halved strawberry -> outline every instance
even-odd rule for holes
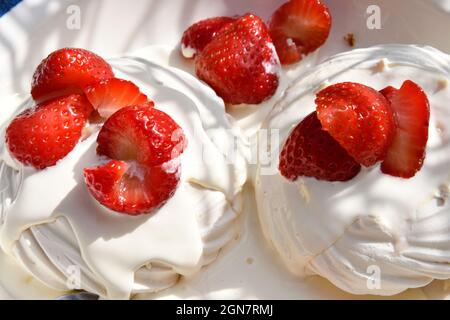
[[[160,165],[177,157],[182,153],[185,147],[186,140],[181,128],[178,125],[170,116],[163,112],[154,108],[152,102],[137,106],[129,106],[121,109],[112,115],[105,123],[98,136],[98,144],[97,153],[113,159],[128,161],[136,161],[142,165],[153,166]]]
[[[329,86],[317,94],[316,102],[318,117],[324,129],[359,163],[365,166],[371,166],[384,159],[388,149],[391,145],[395,134],[396,126],[394,115],[389,103],[384,96],[377,91],[364,85],[356,83],[345,82]]]
[[[235,104],[258,104],[273,96],[279,86],[279,73],[280,65],[267,28],[263,21],[255,15],[247,14],[224,28],[204,49],[196,58],[196,73],[199,78],[209,84],[226,103]]]
[[[149,101],[146,95],[140,92],[139,88],[135,84],[130,81],[114,78],[109,79],[103,80],[91,86],[88,86],[84,91],[86,96],[91,103],[95,110],[97,110],[101,117],[107,118],[120,109],[127,106],[134,105],[139,105]]]
[[[180,167],[179,163],[174,162],[152,167],[146,167],[134,162],[129,163],[118,160],[112,160],[105,165],[84,170],[84,176],[89,191],[96,200],[103,205],[114,211],[131,215],[149,214],[163,205],[172,197],[175,192],[179,182],[180,172]]]
[[[184,57],[189,59],[193,58],[205,48],[217,35],[219,31],[232,22],[236,21],[236,18],[222,16],[220,17],[211,18],[199,21],[188,28],[183,34],[181,42],[182,49],[182,53]]]
[[[80,139],[87,120],[93,109],[91,105],[83,95],[76,94],[54,99],[38,105],[34,108],[26,110],[20,114],[11,122],[6,131],[6,142],[11,153],[15,158],[25,165],[31,165],[38,169],[43,169],[55,165],[57,161],[63,158],[73,149]]]
[[[381,92],[390,102],[396,118],[398,125],[393,142],[388,151],[385,159],[381,167],[382,172],[391,175],[404,178],[412,178],[422,168],[425,158],[430,116],[430,108],[428,99],[422,88],[412,81],[406,80],[400,89],[396,89],[392,87],[385,88]]]
[[[272,16],[270,23],[270,32],[279,57],[282,64],[291,64],[299,61],[306,55],[314,51],[325,43],[329,35],[332,21],[330,13],[326,5],[318,0],[292,0],[282,5]]]
[[[39,64],[33,76],[31,92],[34,99],[39,102],[63,95],[75,93],[83,93],[83,89],[87,86],[97,83],[98,81],[108,79],[114,77],[111,66],[101,57],[87,50],[75,48],[63,48],[52,53]]]
[[[132,215],[150,213],[164,204],[175,192],[180,176],[180,165],[178,157],[183,152],[186,145],[186,140],[182,130],[172,118],[163,112],[153,108],[153,104],[143,104],[145,105],[124,107],[112,115],[105,123],[99,134],[97,153],[114,160],[102,166],[84,169],[85,180],[89,190],[96,200],[112,210]]]
[[[317,113],[314,112],[308,116],[292,131],[285,144],[280,155],[280,160],[279,169],[281,174],[289,180],[294,181],[300,176],[313,177],[319,180],[332,181],[348,181],[357,175],[361,171],[361,166],[323,129],[320,122],[317,117]]]

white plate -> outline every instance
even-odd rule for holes
[[[64,46],[75,46],[90,49],[106,57],[137,50],[152,44],[176,46],[184,29],[197,20],[211,16],[240,14],[250,11],[266,19],[284,0],[136,0],[130,1],[104,0],[24,0],[0,20],[0,105],[11,103],[28,93],[30,80],[35,67],[49,52]],[[271,251],[267,249],[259,229],[252,192],[246,192],[247,206],[242,218],[242,236],[222,254],[219,259],[193,279],[185,280],[174,288],[146,298],[189,298],[242,299],[254,298],[277,299],[331,299],[356,298],[335,288],[326,281],[315,277],[302,282],[290,276]],[[450,0],[323,0],[329,5],[333,18],[333,29],[329,41],[320,51],[319,59],[350,49],[342,37],[351,32],[356,36],[356,48],[385,43],[409,43],[430,45],[450,54],[450,39],[446,32],[450,27]],[[20,272],[11,260],[0,253],[0,298],[52,298],[60,294],[44,288],[27,274]],[[424,289],[410,290],[396,298],[445,298],[445,282],[435,282]],[[367,25],[368,10],[378,8],[381,14],[381,29],[370,30]],[[80,15],[80,29],[76,28],[78,11]]]

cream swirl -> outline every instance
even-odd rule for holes
[[[432,48],[402,45],[384,45],[365,49],[355,50],[330,58],[293,83],[267,119],[264,128],[279,130],[280,140],[269,148],[273,166],[278,167],[278,155],[283,144],[292,129],[307,115],[315,109],[314,99],[317,91],[327,85],[347,81],[363,83],[379,90],[389,85],[398,87],[409,78],[422,86],[428,95],[431,106],[431,119],[426,161],[421,171],[412,179],[401,179],[382,174],[377,166],[363,170],[355,179],[344,183],[321,182],[311,178],[301,178],[294,183],[286,180],[278,173],[264,175],[263,166],[259,166],[256,181],[256,195],[259,214],[265,235],[291,271],[300,276],[315,274],[323,276],[340,288],[355,294],[393,295],[407,289],[426,285],[434,279],[450,279],[450,205],[447,198],[450,179],[450,109],[448,103],[450,99],[450,57]]]
[[[101,160],[96,154],[96,131],[76,146],[72,152],[55,166],[39,171],[21,165],[12,159],[3,142],[1,177],[3,185],[0,230],[0,244],[3,250],[17,258],[20,263],[37,278],[53,288],[67,290],[68,285],[78,286],[76,277],[79,272],[81,288],[108,298],[127,298],[136,293],[157,291],[172,286],[180,276],[192,275],[205,265],[213,261],[222,247],[235,237],[237,231],[236,218],[241,210],[240,191],[247,178],[245,162],[241,154],[240,132],[232,126],[225,112],[223,102],[206,86],[190,75],[180,70],[164,66],[165,62],[154,62],[152,49],[148,48],[135,55],[110,60],[117,77],[133,81],[150,97],[155,101],[157,108],[167,113],[183,128],[189,144],[181,159],[182,172],[180,184],[175,194],[162,208],[152,215],[133,217],[113,213],[102,207],[89,195],[83,180],[83,168],[98,164]],[[32,102],[29,101],[14,112],[17,113]]]

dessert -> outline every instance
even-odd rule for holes
[[[20,179],[11,168],[22,166],[16,161],[20,158],[29,166],[33,166],[41,170],[60,165],[71,168],[70,159],[76,159],[82,154],[77,147],[89,145],[85,154],[89,154],[88,159],[72,170],[84,173],[84,177],[77,176],[77,184],[85,185],[85,196],[93,202],[96,207],[111,215],[101,215],[95,222],[104,222],[114,226],[113,216],[122,225],[115,230],[134,233],[135,229],[125,222],[129,219],[139,219],[139,223],[152,219],[158,214],[157,207],[168,208],[185,181],[186,161],[169,161],[170,167],[160,165],[159,161],[154,159],[142,159],[136,151],[123,150],[121,146],[123,142],[119,133],[125,132],[125,140],[131,140],[137,132],[131,124],[137,119],[136,112],[151,113],[163,108],[170,121],[176,119],[175,123],[169,133],[181,132],[185,138],[174,156],[178,160],[186,158],[186,150],[190,150],[193,137],[191,128],[185,131],[185,124],[192,121],[179,121],[183,117],[173,114],[173,109],[165,107],[161,102],[172,99],[173,93],[162,94],[161,100],[154,97],[168,86],[177,86],[176,91],[184,94],[188,91],[188,100],[196,104],[195,108],[203,109],[199,114],[205,115],[213,111],[199,106],[215,107],[216,103],[211,103],[210,96],[216,98],[212,92],[204,89],[199,83],[191,84],[194,94],[184,86],[179,86],[178,71],[171,70],[177,77],[171,78],[168,74],[148,80],[146,75],[140,75],[143,68],[152,75],[165,72],[160,69],[161,63],[150,63],[147,55],[143,54],[145,63],[133,54],[132,59],[125,58],[113,60],[114,72],[105,65],[104,71],[96,72],[97,76],[89,77],[84,85],[71,87],[69,81],[56,96],[45,96],[59,90],[53,89],[36,100],[42,99],[43,109],[50,111],[56,107],[66,109],[74,113],[71,123],[58,129],[50,139],[56,141],[58,137],[64,135],[65,130],[73,131],[74,135],[68,137],[69,144],[52,144],[53,150],[49,151],[44,145],[41,151],[38,147],[37,154],[42,158],[19,152],[15,156],[11,150],[4,153],[4,166],[6,174],[2,178],[6,178],[10,184],[7,202],[16,197],[16,190]],[[370,145],[372,135],[357,135],[361,140],[358,146],[346,141],[347,135],[339,136],[339,132],[332,129],[341,122],[334,123],[333,113],[324,112],[320,108],[296,122],[291,128],[297,127],[287,139],[284,145],[285,149],[286,166],[279,164],[280,172],[286,179],[298,182],[308,175],[318,180],[344,181],[354,183],[373,168],[366,168],[374,163],[380,170],[376,173],[411,179],[423,173],[423,165],[429,161],[424,152],[428,141],[428,131],[431,127],[426,118],[430,115],[425,112],[410,113],[410,107],[403,112],[402,106],[417,102],[421,107],[425,105],[414,91],[407,79],[416,79],[412,76],[396,82],[384,78],[384,86],[377,86],[359,79],[350,79],[375,87],[377,92],[386,85],[393,85],[379,91],[386,101],[380,101],[381,107],[387,103],[394,109],[392,114],[380,115],[382,121],[376,145]],[[62,214],[52,223],[46,222],[29,228],[24,231],[14,252],[19,261],[46,283],[58,288],[67,288],[65,281],[71,274],[70,267],[81,266],[83,288],[110,297],[125,297],[126,293],[148,292],[157,291],[174,283],[179,274],[189,275],[198,270],[198,266],[217,253],[216,249],[224,244],[233,232],[228,228],[235,216],[228,215],[229,219],[219,219],[221,227],[211,230],[211,210],[204,209],[210,215],[201,224],[205,235],[202,239],[205,248],[217,239],[211,241],[210,234],[220,238],[219,243],[214,249],[203,256],[192,272],[185,265],[173,267],[154,261],[134,273],[134,283],[128,282],[119,288],[113,286],[124,283],[122,274],[112,269],[123,261],[115,261],[108,266],[92,267],[97,261],[82,260],[85,254],[82,250],[90,245],[81,246],[72,226]],[[281,64],[286,64],[304,59],[304,55],[313,51],[325,41],[328,35],[331,21],[327,8],[318,1],[291,1],[278,9],[267,26]],[[238,102],[245,101],[244,105],[228,105],[228,110],[232,115],[251,114],[257,126],[264,115],[263,109],[267,112],[282,94],[290,79],[297,79],[297,75],[303,73],[304,68],[290,69],[298,73],[294,77],[283,74],[287,69],[279,72],[277,82],[269,82],[269,86],[256,95],[247,89],[243,98],[232,92],[219,93],[228,100],[239,98]],[[208,44],[221,36],[221,30],[238,21],[242,22],[241,17],[221,17],[210,19],[195,25],[185,33],[182,42],[182,51],[187,58],[194,58],[201,54]],[[262,57],[264,70],[257,64],[257,75],[263,78],[275,78],[268,70],[279,69],[278,63],[272,63],[275,56],[273,47],[271,52],[267,51],[268,60]],[[289,162],[290,154],[295,154],[298,147],[314,159],[306,158],[301,159],[310,166],[299,166],[294,162]],[[448,187],[441,185],[435,195],[436,203],[440,206],[445,205],[448,197]],[[298,191],[305,201],[311,200],[309,190],[303,180],[298,187]],[[380,72],[391,64],[388,60],[381,60],[372,68],[374,73]],[[222,144],[230,142],[217,134],[220,142],[215,144],[209,130],[205,130],[217,148],[225,151]],[[223,126],[215,121],[207,122],[202,128],[222,130]],[[164,197],[154,202],[152,192],[157,192],[155,185],[162,188]],[[442,92],[449,81],[443,78],[438,80],[437,91]],[[118,279],[102,279],[102,272],[107,269],[106,275],[112,270]],[[108,238],[94,239],[96,244],[100,241],[116,241],[117,233]],[[149,145],[140,145],[141,139],[137,139],[132,142],[137,148],[150,149]],[[29,139],[19,139],[25,132],[18,131],[10,137],[16,136],[19,144]],[[203,176],[201,181],[195,181],[196,186],[202,185],[207,190],[213,183],[206,185],[201,184],[208,179]],[[258,17],[245,17],[254,21],[259,28],[264,29]],[[211,165],[214,175],[223,168],[220,164]],[[215,202],[209,198],[198,197],[201,204]],[[203,66],[204,70],[215,64],[215,60],[208,60]],[[239,202],[236,195],[231,204],[238,212]],[[308,29],[310,24],[301,25],[303,21],[316,22],[312,31]],[[122,245],[121,252],[136,248],[131,245]],[[440,133],[444,132],[445,126],[440,123],[435,126]],[[115,188],[117,180],[124,183],[125,189]],[[324,82],[319,89],[332,88],[332,84]],[[217,40],[216,49],[225,50],[225,46]],[[271,41],[264,37],[263,52]],[[132,206],[120,199],[132,199]],[[247,258],[249,265],[255,262],[254,257]],[[238,122],[245,128],[248,121],[244,120]],[[251,106],[247,105],[253,99],[259,103]],[[127,172],[132,173],[123,181],[123,174]],[[40,117],[36,110],[34,116],[32,122]],[[224,90],[230,89],[236,83],[232,82]],[[158,89],[154,91],[148,83],[154,84]],[[307,37],[298,39],[305,30]],[[216,80],[220,85],[227,77]],[[219,115],[211,116],[220,118],[223,112],[221,107]],[[208,288],[207,292],[214,294],[214,288]],[[289,26],[288,21],[294,21],[295,27]],[[103,232],[100,228],[89,234]],[[28,172],[26,177],[29,181],[32,174]],[[396,121],[403,118],[399,122],[406,123],[404,127]],[[410,96],[416,101],[405,101]],[[241,80],[240,87],[248,84]],[[392,115],[395,119],[395,126],[392,125]],[[28,150],[26,145],[17,148]],[[56,115],[63,113],[56,108]],[[162,237],[166,236],[161,232],[156,235]],[[203,122],[207,116],[199,116]],[[106,262],[111,262],[112,253]],[[138,215],[138,217],[129,217],[125,215]],[[237,294],[229,290],[228,295]],[[338,83],[349,80],[342,78]],[[224,120],[225,128],[230,125]],[[282,154],[281,146],[277,157]],[[96,228],[98,224],[93,224],[92,230]],[[119,191],[127,191],[124,196]],[[77,225],[78,230],[85,226]],[[304,39],[314,41],[305,43]],[[64,91],[68,86],[70,93]],[[370,90],[360,88],[361,92]],[[408,144],[400,143],[406,139]],[[32,134],[29,141],[36,137]],[[93,77],[96,83],[90,83]],[[421,122],[422,126],[413,126]],[[147,171],[148,167],[156,170]],[[120,68],[127,69],[121,73]],[[125,79],[114,78],[115,75]],[[101,205],[110,209],[106,211]],[[277,85],[276,92],[271,95]],[[71,158],[72,153],[78,154]],[[221,88],[215,88],[218,93]],[[222,210],[217,210],[219,216]],[[97,138],[104,135],[104,139]],[[39,137],[40,141],[46,137]],[[243,50],[248,50],[248,45]],[[54,192],[55,188],[48,191]],[[139,243],[139,248],[144,247]],[[47,100],[53,98],[59,100]]]
[[[46,83],[35,98],[43,101],[36,104],[29,99],[25,105],[17,106],[14,119],[2,125],[2,138],[9,143],[2,144],[2,180],[9,185],[3,193],[0,245],[5,252],[12,256],[37,279],[58,290],[83,289],[108,298],[128,298],[135,293],[159,291],[174,285],[180,277],[192,275],[214,260],[221,249],[234,238],[238,229],[235,223],[241,209],[240,192],[246,178],[245,163],[241,155],[240,133],[227,119],[223,103],[213,91],[185,72],[164,66],[137,56],[111,59],[103,66],[112,66],[110,75],[102,77],[83,77],[81,82],[69,65],[64,79],[47,76],[35,77],[34,84]],[[68,58],[74,50],[76,59],[88,59],[76,49],[65,49],[54,54]],[[32,149],[21,139],[19,133],[31,135],[26,139],[34,143]],[[27,119],[26,126],[37,129],[24,132],[23,119]],[[82,64],[95,75],[98,69]],[[53,83],[65,83],[66,87],[58,87]],[[47,65],[51,57],[42,62]]]
[[[262,128],[279,131],[279,143],[267,147],[272,171],[260,162],[256,179],[256,196],[260,220],[266,237],[290,271],[301,277],[315,274],[326,278],[340,288],[354,294],[394,295],[407,289],[424,286],[433,280],[450,278],[450,261],[447,254],[448,248],[449,226],[447,193],[441,192],[448,189],[448,174],[450,170],[448,134],[445,123],[449,122],[447,101],[450,97],[450,88],[442,83],[447,83],[450,72],[448,67],[449,57],[433,48],[403,45],[385,45],[364,49],[359,49],[335,56],[319,65],[304,77],[293,83],[269,116]]]

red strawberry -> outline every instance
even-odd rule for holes
[[[182,153],[185,147],[186,140],[181,128],[178,125],[170,116],[163,112],[153,108],[153,102],[138,106],[129,106],[121,109],[112,115],[105,123],[98,137],[98,144],[97,153],[113,159],[128,161],[132,160],[147,166],[155,166],[160,165],[177,157]]]
[[[84,172],[85,179],[88,189],[92,195],[98,202],[112,210],[131,215],[136,215],[150,213],[163,205],[172,197],[175,192],[179,182],[180,172],[180,167],[178,163],[167,163],[161,166],[149,167],[143,166],[136,163],[129,163],[117,160],[113,160],[105,165],[98,167],[85,169]]]
[[[280,160],[279,169],[282,175],[289,180],[294,181],[300,176],[313,177],[319,180],[332,181],[348,181],[357,175],[361,171],[361,166],[323,129],[315,111],[302,121],[293,131],[288,138],[280,155]]]
[[[107,118],[121,108],[132,105],[139,105],[149,101],[146,95],[140,92],[139,88],[135,84],[130,81],[114,78],[103,80],[96,84],[88,87],[84,91],[86,96],[93,106],[103,118]]]
[[[396,118],[398,125],[393,142],[387,153],[386,157],[381,167],[383,173],[404,178],[411,178],[420,170],[423,165],[425,157],[430,115],[429,101],[424,91],[416,84],[409,80],[403,83],[402,87],[398,90],[392,87],[385,88],[381,92],[390,102]]]
[[[291,64],[299,61],[306,55],[314,51],[325,43],[329,35],[332,21],[330,13],[326,5],[322,4],[320,0],[291,0],[280,7],[273,15],[270,22],[270,32],[279,57],[282,64]]]
[[[31,165],[38,169],[43,169],[55,165],[57,161],[63,158],[73,149],[80,139],[87,120],[92,111],[92,107],[85,97],[81,95],[74,94],[56,99],[40,104],[34,108],[26,110],[17,116],[11,123],[6,131],[6,142],[11,153],[21,162],[25,165]]]
[[[278,73],[280,66],[267,27],[260,18],[252,14],[248,14],[225,27],[204,49],[196,58],[196,72],[198,77],[208,83],[226,103],[235,104],[258,104],[274,95],[279,83],[279,77]]]
[[[42,101],[69,93],[82,93],[85,87],[96,83],[101,80],[112,78],[114,75],[110,65],[103,59],[97,55],[87,50],[74,48],[63,48],[52,53],[40,63],[33,76],[31,94],[36,101]]]
[[[316,100],[318,118],[321,122],[324,129],[329,132],[332,137],[359,163],[365,166],[371,166],[385,158],[387,151],[393,140],[395,133],[396,125],[393,113],[389,103],[384,96],[377,91],[371,88],[361,84],[347,82],[333,85],[326,88],[318,93]]]
[[[95,199],[105,206],[115,211],[133,215],[149,213],[163,205],[174,193],[180,178],[180,164],[177,158],[184,150],[186,143],[185,137],[181,129],[172,118],[163,112],[153,108],[153,102],[137,106],[130,106],[122,108],[111,116],[105,123],[99,134],[97,153],[115,159],[107,164],[99,167],[84,169],[85,180],[89,190]]]
[[[205,48],[207,44],[209,44],[225,26],[236,20],[236,18],[226,17],[216,17],[197,22],[188,28],[184,33],[181,41],[182,49],[182,53],[184,57],[189,59],[193,58]]]

